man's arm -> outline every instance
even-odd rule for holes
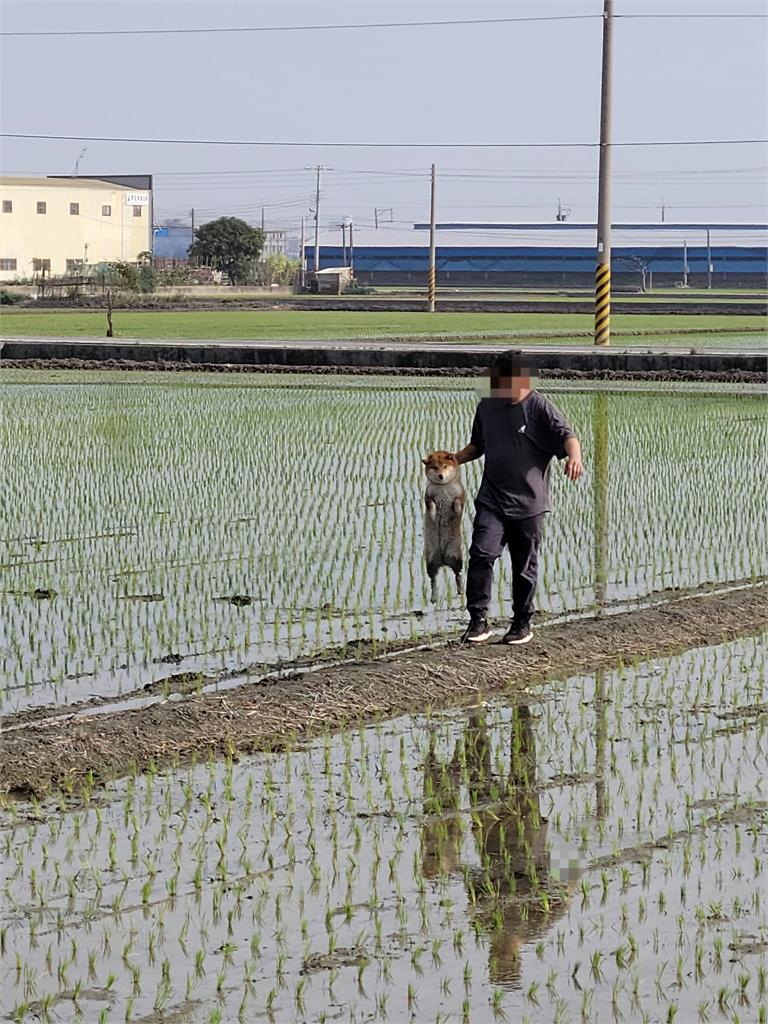
[[[470,442],[460,450],[454,454],[460,465],[480,458],[485,452],[485,443],[482,422],[480,414],[480,406],[477,407],[473,421]]]
[[[566,459],[564,467],[564,473],[571,481],[575,482],[582,476],[583,472],[582,455],[580,441],[574,436],[570,436],[564,443],[564,447],[566,454]]]
[[[459,464],[463,464],[478,459],[482,453],[475,444],[470,443],[454,454]]]

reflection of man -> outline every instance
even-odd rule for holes
[[[482,711],[470,715],[461,750],[459,741],[450,766],[440,766],[434,756],[429,756],[424,775],[426,824],[423,833],[423,867],[426,877],[462,872],[461,849],[466,813],[472,814],[472,831],[480,866],[468,867],[464,872],[475,919],[490,938],[489,972],[492,983],[517,988],[520,982],[520,946],[545,933],[566,910],[572,886],[554,877],[547,841],[547,822],[541,815],[536,782],[535,742],[529,707],[513,707],[510,728],[510,765],[506,778],[494,774],[490,740]],[[459,811],[462,780],[459,765],[464,764],[471,806],[462,815]]]

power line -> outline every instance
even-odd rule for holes
[[[126,137],[83,136],[2,132],[0,138],[29,139],[33,140],[101,142],[164,145],[196,145],[236,147],[295,148],[404,149],[591,149],[600,147],[598,142],[543,142],[531,143],[509,142],[451,143],[437,142],[423,143],[401,142],[338,142],[251,140],[169,139]],[[613,147],[655,147],[678,146],[686,147],[705,146],[760,145],[768,144],[768,138],[748,138],[747,139],[667,140],[628,141],[612,143]]]
[[[206,27],[114,29],[56,30],[25,30],[0,32],[0,36],[25,36],[29,37],[50,36],[110,36],[133,35],[176,35],[289,32],[384,29],[395,28],[488,25],[502,24],[594,20],[602,16],[594,14],[564,15],[496,18],[492,19],[452,19],[358,23],[257,26],[222,26]]]
[[[469,26],[602,20],[602,14],[575,14],[569,15],[534,16],[462,19],[442,19],[411,21],[293,25],[184,27],[178,28],[65,29],[59,30],[20,30],[0,31],[0,37],[72,37],[200,35],[247,33],[312,32],[343,31],[412,28]],[[633,20],[682,19],[726,19],[730,20],[761,19],[768,17],[765,13],[728,12],[716,13],[644,13],[615,15],[616,19]]]

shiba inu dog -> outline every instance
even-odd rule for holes
[[[422,460],[428,481],[425,494],[424,550],[427,571],[431,584],[431,602],[437,599],[436,582],[439,569],[444,566],[454,572],[458,593],[462,593],[462,578],[463,564],[461,523],[465,501],[465,492],[461,479],[459,464],[454,454],[439,450],[432,453]]]

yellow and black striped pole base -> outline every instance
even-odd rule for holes
[[[610,344],[611,281],[611,268],[609,263],[597,264],[595,284],[595,317],[594,340],[595,345],[606,346]]]
[[[435,268],[430,266],[428,269],[428,300],[430,311],[434,310],[436,294],[436,273]]]

